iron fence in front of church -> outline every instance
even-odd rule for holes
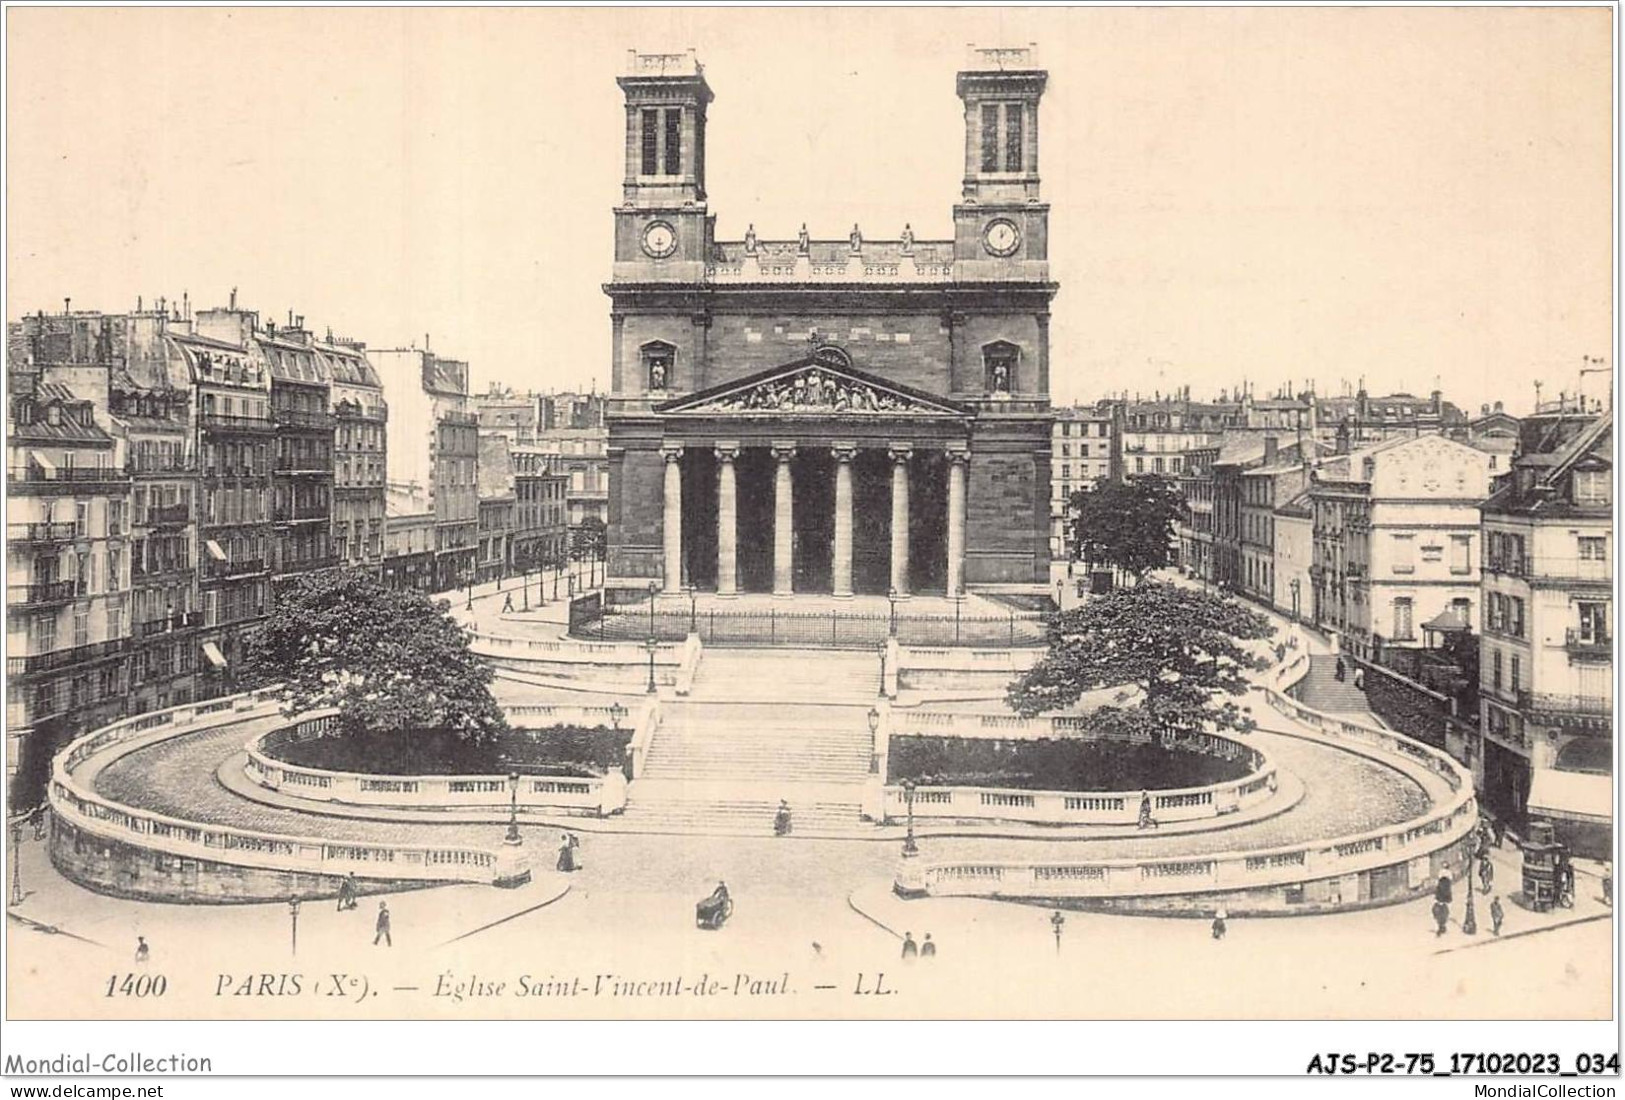
[[[1044,614],[1019,610],[999,615],[936,614],[805,610],[658,609],[651,613],[647,606],[624,605],[594,608],[597,614],[572,615],[571,635],[586,639],[680,642],[693,632],[708,646],[800,645],[847,648],[874,648],[894,634],[900,644],[918,646],[1022,647],[1044,645],[1047,637]]]

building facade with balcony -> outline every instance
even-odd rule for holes
[[[444,591],[466,583],[474,574],[478,535],[478,423],[469,395],[469,363],[441,357],[424,348],[369,350],[368,356],[379,375],[390,411],[393,444],[386,455],[390,496],[425,500],[435,518],[434,589]],[[394,503],[387,504],[390,516],[415,514],[413,508],[400,512]]]
[[[1484,618],[1480,660],[1480,744],[1471,761],[1484,801],[1494,810],[1516,821],[1538,817],[1554,822],[1562,840],[1600,859],[1611,847],[1612,806],[1613,596],[1612,412],[1604,414],[1536,415],[1520,423],[1520,452],[1510,473],[1481,507]]]
[[[42,373],[14,370],[8,373],[7,494],[7,778],[26,777],[12,790],[29,802],[42,790],[50,756],[68,737],[122,715],[128,688],[130,483],[123,443],[99,421],[93,405],[62,384],[44,380]]]
[[[1315,623],[1338,634],[1344,649],[1362,658],[1380,661],[1383,646],[1418,648],[1424,643],[1421,625],[1448,611],[1467,624],[1477,622],[1480,578],[1478,507],[1489,493],[1489,454],[1437,434],[1408,438],[1398,437],[1335,459],[1320,470],[1310,486],[1314,548],[1312,572]]]
[[[1273,435],[1263,438],[1263,453],[1258,465],[1241,467],[1236,484],[1239,489],[1239,550],[1240,566],[1237,579],[1241,593],[1258,602],[1284,611],[1290,609],[1277,601],[1279,559],[1282,555],[1278,529],[1278,510],[1306,490],[1312,471],[1320,456],[1320,446],[1306,434],[1284,444]]]
[[[288,326],[279,328],[273,322],[255,335],[270,376],[270,409],[275,428],[272,492],[272,541],[270,561],[273,585],[289,578],[334,567],[339,563],[331,548],[335,470],[334,443],[336,420],[332,409],[331,382],[327,357],[319,351],[315,337],[303,327],[303,318],[290,316]]]
[[[1221,449],[1218,444],[1207,444],[1187,449],[1177,483],[1186,508],[1175,524],[1175,538],[1178,545],[1176,562],[1188,576],[1209,583],[1216,582],[1214,530],[1215,487],[1213,465]]]
[[[1187,388],[1181,393],[1169,396],[1158,395],[1150,400],[1120,400],[1114,403],[1120,440],[1120,461],[1112,476],[1129,477],[1157,474],[1177,480],[1183,474],[1186,451],[1217,444],[1226,433],[1246,427],[1248,422],[1242,403],[1230,400],[1223,394],[1218,402],[1193,402]]]
[[[569,552],[569,532],[567,502],[568,477],[551,469],[553,458],[536,447],[515,447],[510,452],[513,473],[516,510],[511,559],[512,566],[522,571],[539,569],[548,565],[566,562]]]
[[[317,354],[325,361],[332,388],[331,392],[334,416],[333,495],[331,539],[332,552],[342,566],[367,568],[376,575],[381,568],[385,554],[388,463],[388,406],[384,399],[382,385],[362,343],[331,338],[317,346]]]
[[[237,309],[234,301],[225,309],[199,311],[193,333],[171,332],[172,343],[187,362],[194,380],[198,434],[198,581],[203,621],[199,638],[201,655],[200,676],[209,696],[229,692],[243,657],[246,638],[270,610],[270,559],[274,537],[272,505],[275,429],[270,406],[270,373],[254,336],[259,324],[257,313]]]
[[[1051,557],[1056,560],[1069,560],[1072,553],[1071,525],[1076,519],[1070,503],[1075,492],[1090,489],[1111,478],[1118,458],[1115,427],[1116,420],[1110,407],[1079,405],[1055,410],[1051,447]]]

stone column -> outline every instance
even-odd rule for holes
[[[793,484],[791,464],[796,452],[794,441],[777,441],[772,444],[772,453],[776,461],[774,505],[774,571],[773,594],[777,597],[790,597],[793,593]]]
[[[963,593],[963,574],[965,547],[966,498],[966,468],[969,458],[968,450],[951,448],[947,456],[949,461],[947,539],[947,594],[952,597]]]
[[[850,598],[853,594],[853,476],[852,465],[856,451],[856,443],[835,442],[831,447],[836,464],[832,574],[832,595],[837,598]]]
[[[664,568],[663,587],[668,592],[676,592],[682,587],[682,540],[683,536],[681,460],[684,448],[680,445],[668,445],[661,447],[664,460],[664,513],[663,534]]]
[[[890,553],[890,586],[897,596],[907,596],[909,589],[909,462],[913,452],[905,445],[893,445],[887,450],[892,463],[892,475]]]
[[[737,442],[719,442],[714,450],[719,461],[718,484],[718,550],[717,591],[720,596],[737,595],[737,526],[735,461],[740,450]]]

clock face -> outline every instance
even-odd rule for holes
[[[656,221],[650,224],[644,230],[641,243],[644,251],[653,258],[662,259],[670,256],[676,251],[677,241],[675,230],[669,223]]]
[[[984,247],[990,254],[1001,257],[1011,256],[1018,249],[1021,240],[1020,231],[1013,221],[1003,218],[999,218],[988,222],[983,233]]]

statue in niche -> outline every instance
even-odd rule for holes
[[[650,364],[650,377],[649,384],[651,390],[664,390],[666,386],[666,376],[667,368],[664,360],[658,358],[652,360]]]

